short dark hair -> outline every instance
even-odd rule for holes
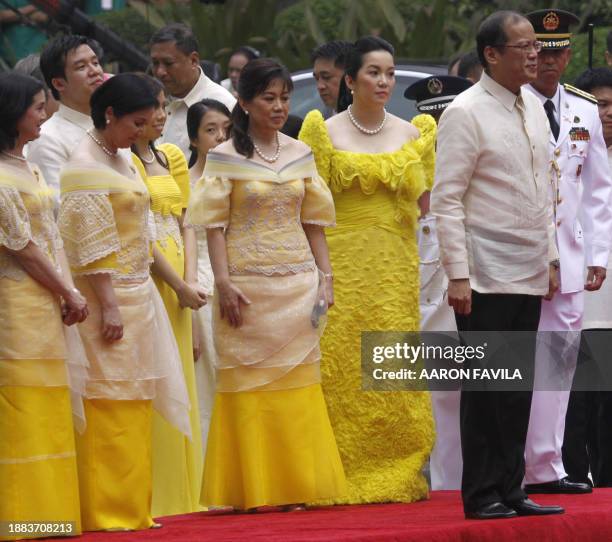
[[[458,76],[461,77],[467,78],[470,74],[474,68],[481,67],[482,65],[478,55],[475,50],[466,53],[460,57],[458,68]]]
[[[394,56],[394,49],[392,45],[382,38],[375,36],[366,36],[358,39],[348,50],[345,56],[345,74],[354,79],[357,75],[357,73],[363,64],[363,57],[368,53],[376,51],[385,51]],[[352,97],[343,77],[340,83],[337,110],[339,112],[344,111],[352,102]]]
[[[612,53],[612,29],[607,35],[606,44],[607,42],[607,51],[611,53]]]
[[[463,55],[462,53],[455,53],[449,60],[447,67],[447,71],[450,75],[450,73],[452,69],[461,59]]]
[[[193,52],[199,52],[199,44],[191,28],[185,24],[179,23],[173,23],[163,27],[153,34],[150,40],[149,46],[159,43],[170,42],[175,42],[177,48],[186,55],[189,55]]]
[[[318,59],[332,60],[336,68],[345,69],[345,56],[352,46],[351,42],[344,40],[335,40],[324,43],[311,51],[311,62],[314,63]]]
[[[514,22],[522,19],[527,20],[524,16],[517,12],[508,10],[504,10],[495,12],[487,17],[481,24],[478,30],[476,38],[478,56],[485,71],[488,67],[484,53],[485,48],[488,46],[492,47],[505,45],[507,42],[507,36],[505,32],[505,26],[508,21]]]
[[[59,93],[54,87],[52,83],[52,79],[57,78],[65,78],[66,57],[69,52],[76,49],[82,45],[86,45],[90,47],[100,60],[103,54],[102,48],[97,41],[82,35],[63,35],[53,39],[46,45],[41,54],[40,59],[40,68],[44,76],[47,86],[51,91],[56,100],[60,99]]]
[[[599,68],[588,69],[579,75],[574,84],[578,88],[586,92],[591,93],[595,88],[608,87],[612,88],[612,68],[606,67],[597,67]]]
[[[241,71],[237,90],[239,98],[248,103],[258,95],[263,93],[274,80],[281,80],[290,93],[293,89],[293,84],[290,73],[285,66],[270,58],[261,58],[248,62]],[[248,133],[249,117],[237,102],[232,111],[232,122],[231,135],[234,147],[238,153],[249,158],[253,157],[254,147],[253,142]]]
[[[111,77],[96,89],[90,98],[91,116],[94,126],[102,131],[106,125],[105,113],[108,107],[112,108],[115,116],[119,117],[145,109],[154,108],[158,105],[157,96],[150,82],[144,80],[142,76],[132,73],[123,73]]]
[[[230,120],[231,114],[228,108],[223,103],[213,99],[204,99],[190,106],[187,112],[187,120],[186,118],[188,136],[190,140],[197,139],[199,129],[202,119],[209,111],[214,110],[224,115]],[[189,148],[191,152],[189,163],[190,168],[196,163],[198,156],[198,151],[190,142]]]
[[[261,57],[261,53],[256,49],[250,46],[246,45],[245,46],[241,46],[232,51],[229,57],[230,58],[238,54],[242,55],[250,61]]]
[[[18,135],[17,124],[32,104],[35,95],[45,90],[43,84],[38,80],[28,75],[24,75],[13,71],[0,74],[0,151],[5,151],[14,147],[17,141]]]

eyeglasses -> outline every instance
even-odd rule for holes
[[[497,47],[503,47],[520,49],[523,54],[526,54],[532,50],[538,54],[543,48],[543,42],[539,41],[534,41],[518,45],[510,45],[506,44],[502,45],[497,45]]]

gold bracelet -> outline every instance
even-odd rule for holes
[[[323,273],[324,278],[329,278],[333,279],[333,273]]]

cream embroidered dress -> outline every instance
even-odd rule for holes
[[[41,522],[56,521],[75,522],[74,534],[79,534],[81,529],[75,447],[66,362],[67,354],[59,298],[31,277],[8,250],[20,251],[33,241],[59,271],[57,252],[62,245],[53,217],[53,197],[38,169],[33,168],[33,175],[0,162],[0,522]],[[22,534],[11,538],[23,538]]]
[[[203,177],[194,188],[187,217],[189,223],[214,228],[224,228],[231,281],[253,302],[241,308],[244,323],[238,328],[231,327],[226,319],[221,319],[217,298],[213,308],[213,323],[217,356],[217,386],[206,455],[202,495],[203,505],[229,505],[240,509],[297,503],[339,496],[344,492],[344,476],[320,386],[319,363],[319,337],[323,326],[314,327],[310,317],[320,296],[318,272],[302,223],[330,226],[334,224],[334,211],[330,192],[318,177],[311,153],[293,162],[278,172],[247,159],[211,152],[208,156]]]
[[[190,436],[189,403],[175,340],[163,304],[149,275],[151,235],[149,231],[149,194],[140,176],[127,177],[90,159],[73,157],[62,172],[59,226],[76,284],[87,299],[90,312],[88,319],[78,326],[90,365],[85,394],[86,432],[76,437],[83,529],[90,530],[123,528],[140,529],[151,527],[151,423],[153,406],[184,433]],[[107,342],[101,335],[101,307],[87,277],[99,273],[110,274],[124,329],[122,340]]]
[[[153,491],[152,512],[154,516],[161,516],[193,512],[201,509],[199,502],[203,464],[203,458],[197,393],[196,388],[192,341],[192,311],[188,308],[181,308],[176,294],[168,284],[158,277],[152,276],[163,301],[170,320],[181,358],[183,371],[190,399],[190,417],[192,440],[188,439],[159,415],[154,414],[153,427]],[[185,266],[184,249],[179,222],[182,212],[187,206],[190,189],[186,158],[177,146],[167,143],[159,146],[158,150],[164,154],[168,162],[169,172],[165,175],[148,176],[140,160],[133,154],[134,162],[140,171],[150,194],[152,211],[156,228],[156,246],[179,276],[184,279]]]

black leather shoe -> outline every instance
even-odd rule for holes
[[[508,507],[514,510],[519,516],[540,515],[545,515],[560,514],[564,513],[564,509],[562,507],[554,505],[546,506],[539,505],[528,498],[512,503],[508,503]]]
[[[529,484],[525,485],[525,492],[529,494],[581,494],[592,493],[592,488],[589,484],[569,481],[568,477],[563,478],[563,479],[546,483],[534,484]]]
[[[466,512],[465,515],[466,519],[479,519],[483,520],[492,519],[500,519],[516,517],[518,515],[516,511],[508,507],[501,502],[494,502],[483,506],[471,512]]]

